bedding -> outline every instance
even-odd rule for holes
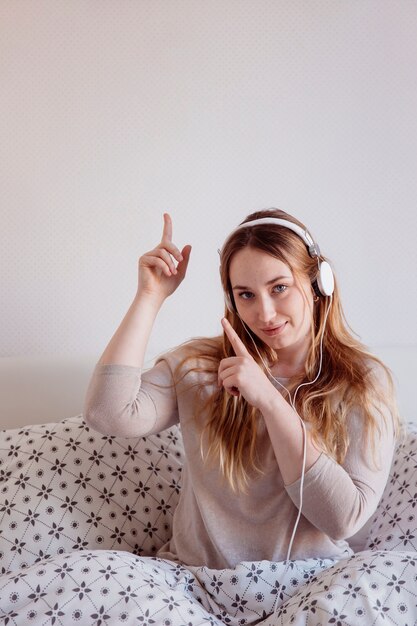
[[[127,439],[105,436],[88,429],[80,415],[57,423],[0,432],[0,620],[7,624],[129,624],[177,626],[196,626],[200,624],[260,625],[303,624],[366,625],[383,623],[403,626],[417,624],[417,527],[415,515],[417,500],[417,428],[410,424],[406,440],[397,446],[389,481],[371,523],[369,534],[362,551],[344,559],[312,559],[283,562],[243,562],[231,570],[213,570],[206,567],[188,567],[155,557],[156,551],[169,539],[173,514],[181,486],[181,467],[183,456],[180,431],[177,427],[147,438]]]

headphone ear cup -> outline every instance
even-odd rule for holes
[[[329,263],[325,261],[320,262],[319,271],[317,279],[317,285],[321,295],[328,296],[332,296],[334,289],[334,275]]]

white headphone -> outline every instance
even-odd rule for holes
[[[273,224],[285,227],[291,230],[295,233],[303,240],[307,247],[310,257],[317,258],[318,264],[317,289],[318,295],[331,296],[334,290],[334,275],[329,263],[326,261],[320,261],[320,250],[318,244],[313,239],[309,232],[298,225],[290,221],[273,217],[265,217],[246,222],[240,225],[231,232],[229,237],[240,229],[261,224]],[[234,313],[236,309],[230,294],[228,292],[225,296],[225,301],[227,308]]]

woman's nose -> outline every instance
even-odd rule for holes
[[[264,298],[259,300],[259,304],[258,315],[259,320],[264,323],[268,323],[270,321],[275,317],[276,313],[274,304],[270,298]]]

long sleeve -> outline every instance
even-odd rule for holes
[[[303,493],[302,514],[316,527],[336,540],[350,537],[362,527],[374,512],[381,497],[387,481],[393,456],[395,444],[394,430],[391,415],[386,416],[386,425],[379,413],[375,415],[381,430],[380,436],[376,435],[374,454],[370,445],[365,448],[365,439],[363,423],[359,412],[349,415],[348,428],[350,444],[343,464],[339,464],[323,452],[305,475]],[[285,488],[296,506],[300,506],[300,479]]]
[[[142,374],[140,368],[125,365],[113,364],[97,364],[93,372],[87,391],[84,404],[84,418],[87,424],[95,430],[104,434],[122,437],[136,437],[149,435],[163,430],[178,422],[178,413],[175,388],[170,367],[165,359],[161,359],[155,366]]]

